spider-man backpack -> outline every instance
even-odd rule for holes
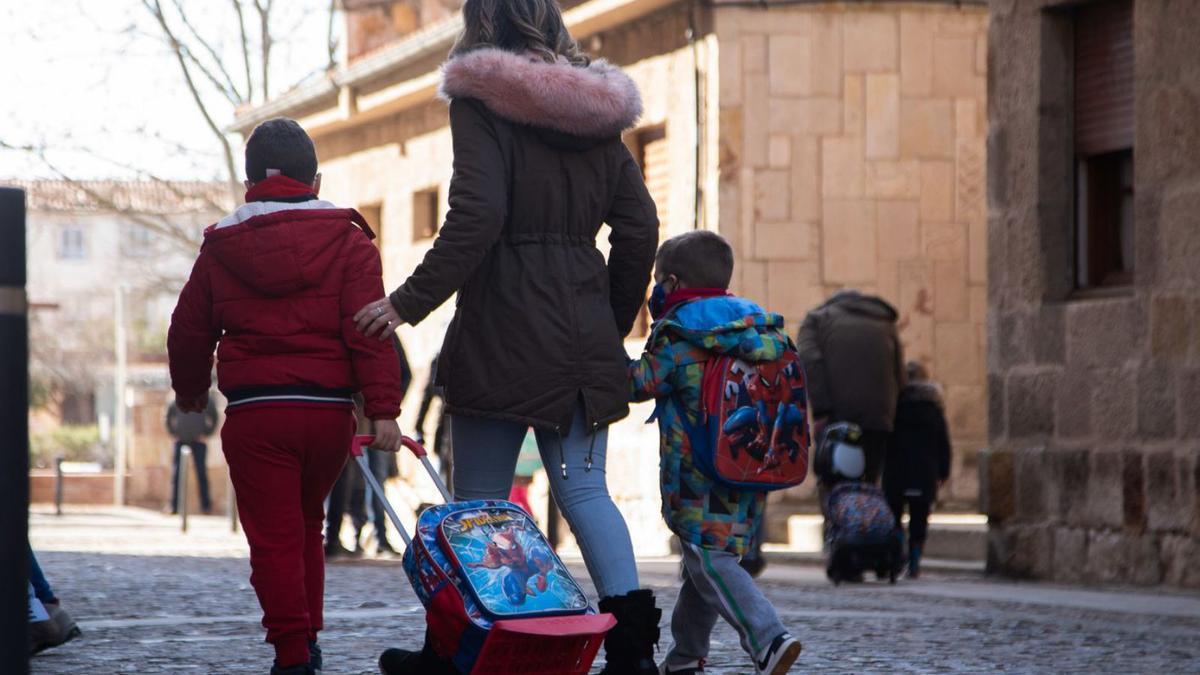
[[[809,439],[806,409],[805,379],[799,354],[790,340],[781,358],[771,361],[752,362],[717,353],[706,363],[701,388],[701,408],[698,423],[693,425],[683,415],[683,425],[688,435],[694,459],[699,469],[715,481],[734,487],[766,491],[788,488],[800,484],[807,475],[809,459]]]

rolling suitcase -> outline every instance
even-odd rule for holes
[[[374,437],[355,435],[350,452],[406,545],[402,565],[415,592],[425,607],[430,639],[435,651],[462,673],[473,675],[566,675],[587,673],[605,636],[616,623],[611,614],[597,614],[575,580],[551,548],[529,514],[516,505],[503,500],[454,501],[421,445],[405,436],[403,443],[421,462],[447,502],[428,508],[419,515],[415,535],[410,537],[375,478],[363,449]]]
[[[893,584],[904,565],[902,532],[896,525],[892,513],[880,488],[871,484],[856,481],[839,483],[832,488],[828,498],[827,514],[828,526],[827,532],[828,548],[827,576],[836,585],[843,581],[858,580],[864,571],[874,571],[879,579],[887,578]]]

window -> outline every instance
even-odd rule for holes
[[[668,208],[671,187],[668,142],[665,126],[656,126],[640,130],[625,140],[632,153],[639,163],[648,191],[656,206],[660,230],[660,240],[667,229],[669,214]],[[631,331],[632,337],[644,337],[648,335],[651,321],[648,310],[643,304]]]
[[[153,233],[146,227],[136,224],[131,224],[123,228],[124,236],[122,251],[125,256],[132,257],[146,257],[153,253]]]
[[[418,191],[413,194],[413,241],[417,242],[433,238],[438,230],[439,193],[437,187]]]
[[[660,223],[660,231],[667,229],[669,211],[668,211],[671,182],[668,146],[665,127],[659,126],[639,131],[637,135],[637,141],[639,149],[638,158],[648,190],[656,206]]]
[[[1078,289],[1110,287],[1132,284],[1134,269],[1134,228],[1133,205],[1134,183],[1133,145],[1134,111],[1134,84],[1131,0],[1108,0],[1081,6],[1075,10],[1073,48],[1075,195],[1075,284]]]
[[[363,217],[376,236],[373,242],[381,252],[383,248],[384,228],[382,216],[382,205],[377,203],[376,204],[360,205],[357,209]]]
[[[82,260],[86,258],[86,253],[83,230],[77,226],[68,226],[60,229],[59,233],[57,253],[60,259],[71,260]]]

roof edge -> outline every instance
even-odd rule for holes
[[[436,52],[448,52],[463,27],[461,15],[457,14],[444,20],[425,27],[386,47],[330,74],[318,82],[299,87],[265,103],[236,113],[234,121],[225,128],[225,132],[246,134],[261,122],[276,116],[286,116],[315,105],[324,99],[336,99],[329,108],[334,110],[316,116],[317,129],[309,129],[310,133],[339,128],[352,120],[363,121],[385,114],[396,106],[372,106],[370,111],[362,110],[352,91],[355,85],[377,78]],[[575,37],[581,39],[620,23],[685,0],[590,0],[563,12],[565,24]],[[400,98],[407,106],[432,99],[436,92],[436,80],[428,73],[386,88],[400,93]]]

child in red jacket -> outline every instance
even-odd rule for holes
[[[362,391],[366,416],[375,422],[377,449],[398,450],[401,435],[395,420],[401,409],[401,373],[392,344],[360,335],[351,317],[360,307],[383,295],[380,255],[370,242],[374,235],[358,213],[316,198],[320,183],[313,142],[295,121],[278,117],[256,127],[245,145],[247,203],[205,231],[201,250],[173,314],[168,339],[171,378],[180,410],[202,411],[207,405],[215,346],[218,386],[229,401],[221,436],[250,550],[251,581],[264,612],[263,623],[277,654],[271,675],[304,675],[321,668],[317,634],[322,628],[324,569],[322,530],[325,498],[346,462],[355,425],[353,392]]]

